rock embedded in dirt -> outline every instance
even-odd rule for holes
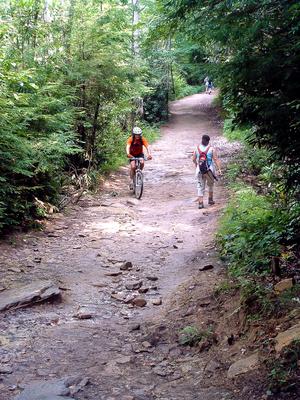
[[[54,232],[49,232],[47,236],[50,238],[59,238],[60,236],[60,235]]]
[[[133,281],[129,282],[126,282],[125,285],[126,289],[129,290],[137,290],[141,288],[143,284],[143,282],[141,281]]]
[[[122,273],[122,271],[116,270],[112,270],[110,271],[105,273],[105,276],[115,277],[121,275]]]
[[[241,359],[237,361],[233,364],[230,367],[227,373],[227,377],[230,379],[234,378],[240,375],[244,374],[253,370],[259,367],[260,363],[258,354],[257,352],[253,354],[246,358]]]
[[[132,357],[130,356],[120,356],[120,357],[114,360],[117,364],[119,364],[123,365],[131,362],[132,361]]]
[[[1,285],[0,286],[0,292],[4,291],[5,289],[6,291],[6,287],[5,287]]]
[[[11,308],[15,308],[24,307],[32,303],[40,302],[45,300],[59,296],[61,293],[57,285],[50,281],[37,281],[25,286],[7,290],[3,293],[0,294],[0,311],[7,310]]]
[[[49,381],[35,381],[26,385],[24,391],[14,399],[17,400],[42,400],[40,399],[49,400],[68,400],[72,398],[67,397],[70,393],[70,389],[66,385],[64,380],[53,380]]]
[[[142,307],[146,306],[147,302],[144,298],[137,297],[133,299],[131,303],[132,304],[135,306],[140,307]]]
[[[146,278],[151,281],[157,281],[158,279],[158,277],[154,276],[147,276]]]
[[[23,272],[23,270],[19,268],[15,267],[11,267],[7,269],[9,270],[8,271],[12,272],[19,273]]]
[[[129,270],[133,268],[133,266],[132,262],[128,261],[124,263],[120,266],[120,270],[124,271]]]
[[[107,287],[107,284],[103,283],[93,283],[92,286],[99,288]]]
[[[128,199],[126,202],[127,205],[132,206],[137,206],[139,204],[139,200],[135,199]]]
[[[294,282],[293,278],[287,278],[289,279],[284,279],[277,283],[274,287],[274,291],[278,294],[279,294],[293,287],[294,283]]]
[[[8,367],[10,366],[4,365],[0,365],[0,374],[11,374],[13,372],[12,368]]]
[[[140,324],[138,323],[134,323],[136,324],[132,324],[130,327],[129,332],[131,332],[135,331],[140,330]]]
[[[283,348],[289,345],[295,340],[300,340],[300,323],[298,323],[287,330],[278,334],[275,338],[276,343],[275,345],[275,349],[277,353],[281,352]]]
[[[210,264],[206,265],[205,265],[201,267],[199,267],[199,271],[205,271],[210,270],[214,268],[214,266]]]

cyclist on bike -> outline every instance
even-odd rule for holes
[[[142,136],[142,130],[138,127],[134,127],[132,131],[132,136],[128,138],[127,143],[126,149],[127,157],[130,159],[135,158],[133,157],[140,158],[144,158],[144,146],[147,151],[147,157],[149,160],[152,159],[148,141]],[[132,180],[134,175],[135,169],[135,160],[130,160],[130,179]],[[144,160],[142,159],[140,163],[141,163],[141,169],[145,168],[144,167]],[[133,190],[132,183],[130,184],[130,189]]]

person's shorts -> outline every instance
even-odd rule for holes
[[[140,154],[133,157],[140,158],[144,158],[144,156],[145,158],[144,153],[140,153]],[[129,164],[131,161],[131,159],[129,159]]]

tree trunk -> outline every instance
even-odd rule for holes
[[[71,0],[70,3],[68,19],[67,25],[65,31],[65,45],[66,53],[69,57],[70,56],[71,46],[71,38],[73,26],[74,16],[75,9],[77,1],[78,0]]]
[[[89,150],[90,155],[90,159],[92,162],[95,147],[96,137],[98,121],[99,112],[100,108],[100,102],[98,98],[95,108],[93,122],[92,129],[89,146],[90,152]]]
[[[140,0],[132,0],[132,51],[134,56],[140,55],[139,54],[139,42],[140,30],[136,29],[136,25],[139,23],[140,19],[140,13],[139,8],[140,4]]]

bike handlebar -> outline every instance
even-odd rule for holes
[[[146,161],[149,159],[146,157],[133,157],[129,159],[131,160],[129,161],[142,160]]]

